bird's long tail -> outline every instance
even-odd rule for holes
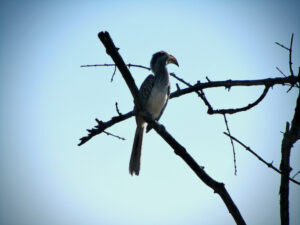
[[[134,140],[132,150],[129,167],[129,171],[131,175],[136,174],[134,175],[139,175],[140,167],[141,156],[142,146],[144,131],[144,126],[137,126]]]

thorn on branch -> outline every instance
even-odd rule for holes
[[[272,167],[273,165],[273,160],[271,163],[267,163],[268,168],[269,167]]]
[[[176,83],[177,92],[178,91],[180,91],[180,88],[178,83]]]
[[[116,72],[116,68],[118,67],[114,66],[114,71],[111,78],[111,82],[113,82],[113,78],[114,78]]]
[[[123,115],[122,114],[120,111],[118,107],[118,102],[115,102],[116,110],[119,116]]]
[[[229,92],[232,86],[232,84],[231,86],[232,81],[230,78],[228,81],[227,79],[227,84],[225,85],[225,89],[229,90],[227,91]]]

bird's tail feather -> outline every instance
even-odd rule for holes
[[[141,154],[142,146],[144,131],[144,126],[137,126],[134,140],[132,150],[129,167],[129,171],[131,175],[136,174],[134,175],[139,175],[140,168]]]

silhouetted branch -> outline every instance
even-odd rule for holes
[[[111,82],[113,82],[113,79],[115,75],[116,71],[116,65],[114,68],[114,71],[111,78]]]
[[[271,86],[282,84],[280,85],[288,84],[295,85],[298,81],[299,83],[300,79],[296,76],[286,76],[288,77],[267,78],[268,79],[247,80],[236,80],[218,81],[214,81],[202,83],[199,81],[194,85],[190,87],[174,91],[171,95],[170,98],[180,97],[180,96],[191,93],[196,91],[205,89],[210,88],[221,87],[230,88],[234,86],[264,86],[273,87]]]
[[[94,128],[90,129],[87,129],[88,133],[88,135],[84,137],[80,138],[80,143],[77,145],[80,146],[82,145],[91,139],[93,137],[101,133],[106,129],[112,126],[117,123],[125,120],[133,116],[134,114],[134,112],[132,111],[128,112],[128,113],[113,117],[108,121],[106,122],[100,121],[97,119],[95,119],[98,124]]]
[[[215,193],[216,193],[221,197],[227,208],[237,224],[241,225],[246,224],[243,218],[234,202],[231,198],[225,187],[224,183],[219,182],[210,177],[204,170],[203,167],[199,166],[197,163],[181,144],[174,138],[170,135],[163,125],[159,124],[158,122],[153,120],[149,117],[144,117],[145,121],[150,124],[157,133],[174,149],[175,154],[182,158],[201,180],[203,182],[208,186],[213,189]]]
[[[105,66],[106,67],[117,66],[114,64],[108,64],[104,63],[106,64],[97,64],[83,65],[79,66],[82,67],[100,67]]]
[[[128,68],[124,62],[118,51],[119,49],[120,48],[116,48],[108,32],[101,32],[97,35],[106,49],[106,53],[112,58],[118,68],[126,83],[134,99],[134,102],[136,106],[140,107],[141,105],[139,101],[140,101],[138,97],[138,89],[130,72]]]
[[[147,123],[173,148],[176,154],[180,156],[190,167],[203,182],[210,187],[217,193],[218,193],[227,207],[229,211],[235,220],[237,224],[246,224],[242,217],[238,209],[232,200],[230,196],[225,188],[224,184],[216,181],[209,176],[196,162],[187,152],[184,147],[177,142],[167,131],[164,126],[161,125],[148,116],[149,115],[143,108],[138,99],[138,91],[133,79],[125,64],[114,45],[110,36],[108,32],[101,32],[97,35],[105,47],[107,52],[111,57],[116,64],[127,84],[135,101],[135,106],[139,108],[143,112],[145,112],[144,118]]]
[[[115,103],[116,109],[116,110],[119,116],[122,116],[122,114],[119,109],[118,107],[118,103],[117,102]]]
[[[279,69],[281,68],[277,67],[276,68],[284,77],[288,77]]]
[[[230,114],[239,112],[247,110],[255,106],[261,102],[266,95],[270,87],[280,84],[282,85],[289,84],[293,86],[299,82],[299,77],[293,76],[289,76],[277,78],[273,78],[254,80],[238,80],[216,81],[210,81],[207,76],[206,78],[209,82],[201,83],[199,80],[196,84],[192,85],[185,81],[174,73],[170,73],[171,76],[188,86],[189,88],[181,89],[177,85],[177,90],[170,94],[170,99],[194,92],[200,97],[208,108],[208,114]],[[221,87],[230,88],[234,86],[258,86],[261,85],[266,86],[261,96],[254,102],[244,107],[233,109],[219,109],[215,110],[208,101],[203,91],[204,89],[209,88]],[[81,138],[80,145],[84,144],[94,136],[103,132],[106,128],[96,126],[96,127],[92,129],[92,134],[88,134],[88,136]],[[106,66],[112,66],[116,67],[116,64],[95,64],[93,65],[82,65],[81,67]],[[136,67],[145,69],[150,71],[150,68],[144,66],[133,64],[127,64],[126,67]],[[129,112],[124,115],[131,115],[127,118],[133,116],[133,112]],[[108,124],[111,121],[107,121]]]
[[[290,51],[290,49],[283,45],[277,42],[274,43],[276,44],[288,51]]]
[[[230,139],[233,151],[234,164],[235,176],[237,173],[236,158],[236,154],[234,144],[232,139],[231,136],[230,130],[228,124],[227,117],[226,119],[226,114],[223,114],[224,119],[227,131],[230,136]]]
[[[292,51],[293,39],[294,35],[292,32],[291,38],[289,52],[289,67],[291,75],[295,75],[294,74],[292,66],[293,62],[292,64]]]
[[[226,135],[233,140],[239,144],[252,154],[259,160],[269,167],[270,168],[277,172],[277,173],[282,174],[282,173],[279,169],[274,166],[273,165],[273,161],[270,163],[266,162],[263,158],[256,153],[248,146],[247,146],[239,140],[231,135],[225,132],[222,132]],[[296,184],[300,185],[300,182],[297,181],[293,179],[294,177],[293,178],[289,178],[289,180]]]
[[[82,65],[79,67],[107,67],[116,66],[116,64],[92,64],[88,65]],[[126,65],[128,68],[133,67],[135,67],[145,69],[150,71],[152,69],[149,67],[144,66],[135,64],[128,63],[130,64],[126,64]]]
[[[291,125],[291,129],[288,121],[286,124],[286,129],[283,138],[281,146],[281,160],[280,169],[282,173],[281,179],[280,190],[280,206],[281,220],[281,224],[285,225],[289,225],[289,179],[291,170],[290,163],[290,158],[291,150],[293,146],[300,138],[300,90],[297,100],[294,116]]]
[[[292,59],[292,51],[293,43],[294,33],[292,33],[290,42],[290,46],[289,48],[277,42],[275,42],[275,43],[289,52],[289,67],[290,73],[293,77],[295,75],[293,71],[292,64],[293,64]],[[293,87],[295,84],[299,89],[299,85],[297,83],[292,85],[291,86],[288,90],[287,92],[289,92]],[[280,69],[278,68],[276,69],[284,75]]]
[[[104,131],[102,132],[106,134],[106,135],[114,137],[121,140],[127,140],[124,138],[119,136],[106,131]]]
[[[293,177],[292,176],[293,180],[299,173],[300,175],[300,170],[296,173],[295,173]]]

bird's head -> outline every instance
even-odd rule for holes
[[[150,64],[151,68],[154,73],[159,69],[157,68],[164,67],[168,64],[174,64],[178,66],[180,66],[179,65],[175,57],[171,55],[164,51],[161,51],[154,54],[153,55]]]

